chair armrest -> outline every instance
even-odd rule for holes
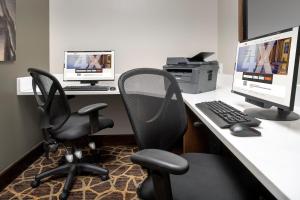
[[[163,150],[155,149],[146,149],[139,151],[131,156],[131,161],[136,164],[138,164],[146,168],[151,170],[160,171],[166,173],[178,175],[183,174],[188,170],[189,166],[187,160],[173,153],[168,152]]]
[[[98,104],[94,104],[87,106],[84,107],[79,110],[78,109],[78,114],[81,115],[86,115],[105,108],[108,106],[106,103],[96,103]]]

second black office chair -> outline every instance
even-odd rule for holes
[[[60,199],[66,199],[73,182],[76,175],[82,172],[88,172],[98,175],[103,180],[108,179],[108,170],[92,164],[81,162],[82,152],[76,148],[76,143],[91,134],[99,131],[105,128],[111,128],[115,125],[112,120],[98,115],[99,110],[104,109],[108,105],[104,103],[100,103],[87,106],[81,109],[77,113],[72,113],[66,96],[58,80],[50,74],[41,70],[30,68],[28,71],[32,77],[32,83],[35,96],[41,116],[40,128],[43,130],[44,136],[44,145],[46,152],[57,150],[59,142],[60,143],[71,146],[70,151],[66,156],[67,163],[50,170],[37,175],[32,183],[32,187],[37,187],[44,178],[57,175],[67,175],[67,176],[63,190],[60,196]],[[95,149],[94,143],[90,142],[89,146],[93,149]],[[39,88],[41,94],[38,94],[37,87]]]
[[[193,153],[185,154],[181,156],[168,152],[184,134],[187,126],[187,120],[185,106],[181,94],[180,89],[174,77],[167,72],[156,69],[135,69],[122,74],[119,80],[119,89],[130,119],[140,151],[133,155],[131,159],[133,162],[140,165],[148,170],[148,176],[138,189],[138,196],[144,200],[169,200],[174,199],[187,200],[237,200],[252,199],[248,186],[244,187],[243,180],[239,179],[241,175],[235,162],[216,155],[200,153]]]

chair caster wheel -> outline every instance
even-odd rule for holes
[[[31,187],[34,188],[38,187],[40,185],[40,181],[38,180],[33,180],[31,183]]]
[[[109,175],[101,175],[100,177],[102,181],[105,181],[109,179]]]
[[[60,200],[67,200],[68,194],[69,193],[63,192],[62,192],[59,197]]]

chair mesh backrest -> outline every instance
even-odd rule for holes
[[[127,111],[138,145],[140,149],[151,148],[155,148],[169,150],[174,146],[178,139],[182,138],[187,126],[187,120],[185,108],[180,89],[174,77],[167,72],[157,69],[141,68],[128,71],[121,75],[118,82],[121,95]]]
[[[37,69],[30,68],[28,71],[32,77],[32,85],[34,93],[39,109],[42,113],[41,120],[41,128],[47,128],[50,124],[53,130],[60,128],[64,124],[71,114],[71,110],[69,106],[67,98],[59,82],[55,77],[48,73],[44,71]],[[38,88],[41,94],[40,95],[37,89]]]

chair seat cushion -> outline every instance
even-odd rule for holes
[[[237,166],[234,160],[229,160],[217,155],[207,154],[190,153],[182,156],[187,159],[189,163],[190,168],[188,172],[181,176],[171,175],[172,192],[175,200],[188,199],[200,199],[207,200],[211,199],[218,200],[235,200],[252,199],[249,195],[250,193],[241,179],[243,176]]]
[[[175,200],[197,199],[206,200],[238,200],[251,199],[249,188],[245,188],[245,183],[239,178],[244,176],[240,173],[234,161],[225,159],[223,157],[211,154],[195,153],[181,155],[189,161],[189,168],[188,172],[182,175],[170,175],[173,198]],[[154,189],[152,179],[148,178],[145,183],[142,184],[140,189],[139,194],[142,199],[155,199],[154,194]]]
[[[59,129],[54,132],[53,133],[54,137],[59,140],[73,140],[78,139],[89,134],[91,134],[89,122],[89,116],[81,116],[76,113],[73,113],[64,125]],[[99,121],[100,127],[98,131],[99,131],[106,128],[112,128],[114,124],[114,122],[110,119],[99,116]]]

